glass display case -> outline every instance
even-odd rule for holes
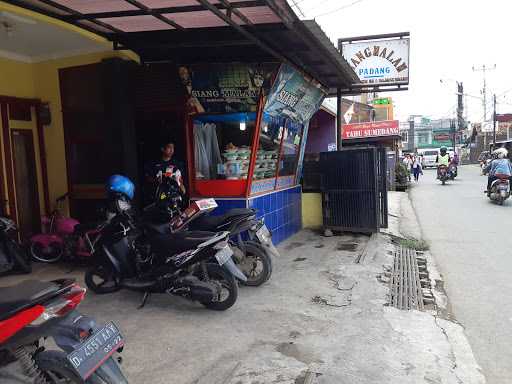
[[[195,116],[192,120],[191,138],[193,150],[192,184],[195,193],[200,196],[208,195],[217,196],[244,196],[247,189],[247,180],[251,158],[253,138],[256,130],[256,113],[231,113],[229,114],[208,114]]]
[[[188,175],[192,199],[214,197],[219,205],[213,214],[221,214],[231,208],[256,208],[258,217],[263,218],[273,233],[276,244],[301,228],[301,188],[298,184],[298,176],[309,120],[314,112],[318,109],[325,93],[321,86],[289,66],[283,64],[273,79],[272,85],[268,90],[263,86],[260,91],[256,110],[248,108],[244,100],[249,98],[253,106],[255,93],[240,90],[236,92],[221,88],[216,92],[204,92],[205,96],[216,93],[216,98],[203,97],[200,101],[203,112],[193,111],[188,120],[187,136],[188,156]],[[195,89],[207,87],[202,83],[193,84],[198,75],[197,71],[191,85],[191,95],[204,95]],[[240,100],[235,105],[231,99],[235,93]],[[208,86],[218,87],[214,81],[210,81]]]

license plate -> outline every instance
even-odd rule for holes
[[[102,328],[95,332],[75,350],[66,357],[81,378],[85,380],[96,371],[96,369],[118,349],[124,345],[124,341],[119,330],[113,322],[109,322]]]
[[[263,226],[259,228],[256,232],[256,237],[262,242],[268,242],[271,236],[269,231],[265,224]]]
[[[233,254],[233,252],[229,246],[228,246],[216,252],[215,257],[220,265],[222,266],[223,265],[230,259]]]

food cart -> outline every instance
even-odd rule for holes
[[[209,65],[207,71],[199,66],[182,69],[180,75],[188,94],[187,103],[188,117],[187,121],[188,175],[192,199],[215,197],[219,206],[215,213],[220,214],[232,208],[255,208],[259,217],[264,218],[266,224],[273,231],[274,242],[278,243],[301,229],[301,189],[299,181],[309,121],[313,114],[318,110],[326,92],[319,83],[287,64],[240,64]]]

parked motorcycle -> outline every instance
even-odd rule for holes
[[[192,219],[186,218],[181,209],[181,197],[178,184],[171,178],[163,176],[157,190],[155,203],[144,210],[153,222],[170,223],[170,225],[160,225],[161,233],[177,232],[185,230],[218,232],[227,230],[230,234],[230,246],[234,253],[233,258],[247,278],[244,284],[251,286],[259,286],[270,279],[272,271],[272,261],[271,254],[278,254],[272,242],[270,232],[262,220],[256,220],[256,210],[247,208],[232,209],[222,215],[216,216],[207,214],[197,215]],[[212,209],[217,207],[216,202]]]
[[[124,384],[128,383],[113,355],[122,351],[124,340],[117,326],[112,321],[100,327],[93,318],[78,313],[75,309],[84,298],[86,290],[71,280],[58,280],[47,282],[27,280],[13,286],[0,288],[0,356],[0,365],[17,361],[30,382],[50,384],[63,383],[87,383]],[[52,337],[56,345],[61,350],[46,349],[45,340]]]
[[[188,231],[171,234],[162,234],[149,223],[138,221],[130,214],[131,205],[124,196],[118,195],[113,198],[117,210],[111,218],[100,227],[98,240],[93,251],[94,266],[85,273],[86,285],[93,291],[99,294],[113,292],[122,288],[143,292],[144,296],[141,307],[145,305],[150,293],[168,293],[199,302],[207,308],[215,310],[226,310],[236,302],[238,294],[238,286],[235,278],[244,280],[245,276],[236,266],[232,259],[233,252],[228,242],[229,232],[218,233],[195,231]],[[197,212],[201,211],[200,206],[196,204]]]
[[[500,175],[496,175],[498,178],[491,183],[491,188],[488,196],[490,200],[495,202],[499,204],[499,205],[503,205],[506,200],[510,197],[510,184],[509,177],[504,174],[501,178]]]
[[[442,183],[442,185],[445,185],[449,178],[449,176],[448,167],[444,165],[439,165],[438,168],[438,173],[437,177]]]
[[[43,228],[46,228],[43,233],[32,236],[30,240],[30,251],[33,259],[40,262],[50,263],[54,263],[64,258],[71,260],[78,258],[86,259],[91,257],[92,244],[97,236],[97,232],[93,229],[84,231],[77,220],[62,215],[62,205],[68,195],[67,193],[56,199],[56,203],[54,211],[48,216],[44,216],[42,219]]]
[[[10,273],[30,273],[32,270],[31,261],[25,249],[11,237],[11,234],[17,230],[14,221],[6,217],[0,217],[0,275],[4,275]]]

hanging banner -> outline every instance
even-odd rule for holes
[[[341,52],[346,61],[350,64],[360,79],[361,83],[392,84],[409,84],[409,53],[410,43],[409,38],[404,38],[384,40],[380,39],[352,42],[344,40],[341,44]]]
[[[364,138],[375,137],[392,136],[396,136],[400,135],[399,122],[398,120],[392,120],[388,121],[372,122],[361,123],[347,124],[342,126],[342,139],[351,139]]]
[[[319,109],[322,102],[326,95],[326,93],[318,82],[305,78],[303,74],[297,71],[292,67],[287,64],[282,64],[273,86],[270,92],[265,105],[264,112],[272,116],[278,116],[288,117],[297,122],[302,123],[309,121],[313,114]]]
[[[201,113],[221,113],[256,112],[261,90],[265,96],[269,91],[273,75],[277,69],[277,64],[271,63],[254,64],[236,63],[219,63],[217,64],[202,64],[178,67],[178,73],[187,97],[187,110],[190,115]]]

